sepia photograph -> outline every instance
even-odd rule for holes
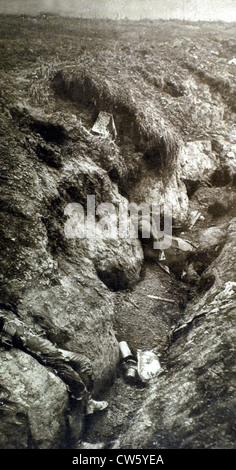
[[[42,451],[57,450],[58,460],[65,458],[65,465],[94,465],[101,468],[111,465],[168,465],[171,452],[197,450],[231,450],[236,448],[236,59],[236,0],[0,0],[0,105],[0,212],[1,249],[0,268],[0,450],[5,451],[28,450],[21,457],[44,455]],[[182,466],[185,452],[172,461]],[[196,457],[188,455],[188,467]]]

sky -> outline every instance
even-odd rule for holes
[[[156,19],[161,18],[168,19],[175,18],[195,21],[200,20],[208,21],[209,20],[236,21],[236,0],[0,0],[0,13],[10,13],[14,14],[23,13],[34,14],[42,12],[52,12],[67,15],[95,18],[102,18],[106,17],[114,19],[119,19],[126,18],[137,20],[144,18]]]

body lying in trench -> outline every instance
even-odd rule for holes
[[[9,320],[1,311],[0,316],[0,346],[10,349],[12,347],[20,349],[32,356],[42,364],[51,368],[65,382],[72,397],[81,402],[84,413],[88,414],[105,409],[108,405],[106,401],[98,402],[92,399],[93,383],[93,374],[91,362],[83,355],[76,352],[60,349],[45,337],[37,335],[32,332],[18,319]]]

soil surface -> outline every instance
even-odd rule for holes
[[[1,413],[0,448],[83,448],[85,442],[92,447],[99,443],[104,447],[135,448],[235,448],[235,238],[236,192],[235,68],[236,46],[234,24],[169,21],[119,21],[64,18],[51,15],[27,16],[2,16],[0,20],[1,72],[1,232],[1,312],[12,321],[16,318],[35,334],[46,338],[57,347],[81,354],[91,364],[95,398],[109,400],[108,410],[85,418],[82,406],[77,404],[56,369],[47,366],[28,352],[0,347],[2,366],[0,374]],[[98,231],[94,237],[69,236],[65,229],[73,203],[85,207],[84,217],[87,224],[87,198],[90,194],[95,196],[97,211],[101,203],[111,203],[117,213],[120,206],[129,203],[171,205],[173,236],[192,247],[185,250],[175,244],[162,252],[153,248],[154,227],[148,241],[143,235],[140,221],[138,238],[108,238]],[[126,384],[120,362],[119,341],[127,341],[135,357],[138,349],[154,351],[158,355],[163,371],[151,384]],[[98,136],[91,131],[101,110],[113,116],[116,133]],[[150,295],[173,301],[154,300]],[[101,213],[97,212],[96,221],[101,221]]]

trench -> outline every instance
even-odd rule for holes
[[[180,335],[184,335],[190,328],[194,327],[195,318],[184,328],[177,328],[181,322],[185,308],[192,300],[202,296],[214,283],[214,275],[209,282],[204,281],[204,289],[200,281],[198,285],[190,285],[165,272],[156,262],[146,259],[145,261],[143,279],[139,281],[133,289],[115,292],[115,314],[114,327],[118,341],[126,341],[135,357],[139,348],[144,351],[153,350],[159,358],[163,370],[162,374],[166,374],[170,366],[167,359],[169,350]],[[115,380],[112,386],[98,397],[100,399],[107,400],[109,404],[108,410],[88,417],[85,420],[83,433],[80,440],[77,444],[78,448],[85,446],[108,448],[119,448],[119,436],[125,433],[131,422],[135,419],[143,405],[148,398],[149,390],[149,385],[138,382],[131,384],[126,382],[121,363],[117,367]],[[151,295],[172,300],[174,304],[151,299],[147,296]],[[208,259],[209,264],[216,257],[214,255]]]
[[[115,302],[115,310],[114,327],[118,341],[126,341],[135,357],[138,349],[154,351],[159,358],[163,370],[162,374],[167,373],[170,366],[167,359],[168,353],[177,339],[191,329],[202,315],[197,318],[193,318],[186,326],[180,327],[184,312],[188,304],[197,299],[202,297],[207,290],[211,288],[215,281],[214,275],[204,273],[219,255],[224,245],[223,241],[216,249],[207,249],[194,254],[193,258],[199,275],[199,281],[194,283],[183,282],[174,272],[167,273],[154,259],[145,258],[141,280],[131,289],[125,289],[124,285],[119,285],[119,281],[111,282],[110,289],[114,292]],[[131,423],[135,419],[143,405],[148,398],[149,385],[138,382],[131,384],[126,382],[121,363],[118,363],[114,383],[96,398],[108,401],[110,407],[105,411],[85,418],[83,433],[80,439],[76,444],[76,448],[115,448],[119,448],[119,436],[125,433]],[[152,295],[174,301],[174,304],[151,299],[147,295]],[[203,230],[207,227],[203,225],[199,230]]]
[[[144,350],[152,350],[159,356],[164,375],[170,365],[166,361],[167,353],[178,336],[184,333],[184,329],[178,328],[187,305],[195,299],[202,296],[215,283],[214,275],[204,275],[211,263],[216,259],[224,245],[223,241],[217,248],[207,249],[194,253],[187,262],[194,264],[198,280],[187,282],[181,279],[182,266],[167,273],[155,258],[146,256],[139,281],[131,289],[121,270],[116,268],[108,271],[97,270],[97,275],[113,294],[115,307],[114,328],[118,341],[126,341],[135,357],[138,349]],[[75,103],[82,116],[84,126],[90,129],[98,114],[99,109],[113,113],[117,128],[118,136],[116,144],[123,155],[142,151],[142,155],[138,165],[144,166],[146,170],[160,178],[167,176],[169,171],[168,146],[164,140],[160,139],[158,144],[153,145],[141,138],[134,115],[130,110],[111,102],[108,96],[100,95],[96,85],[85,77],[82,81],[76,78],[66,82],[60,72],[54,77],[52,85],[55,93],[62,101]],[[106,447],[119,446],[119,435],[124,433],[141,408],[148,396],[148,385],[140,383],[130,384],[125,381],[121,364],[118,363],[114,383],[95,398],[109,401],[108,410],[85,418],[83,432],[80,440],[71,443],[72,447],[82,448],[87,445],[93,447]],[[214,218],[220,219],[223,214],[218,206],[213,208],[209,207],[208,215],[204,221],[197,230],[204,230]],[[231,181],[226,173],[222,179],[222,174],[218,170],[212,175],[211,182],[212,186],[226,187]],[[124,181],[113,168],[108,174],[117,181],[120,193],[129,199],[129,194]],[[201,181],[185,180],[189,201],[202,185]],[[133,173],[128,167],[128,173],[125,181],[129,180],[135,185],[140,178],[141,171]],[[195,236],[183,225],[179,226],[174,235],[179,235],[183,230],[186,237],[190,239]],[[150,299],[149,295],[170,299],[172,303]],[[194,324],[194,320],[186,327],[191,328]],[[145,253],[145,244],[142,245]]]
[[[212,287],[215,280],[213,275],[203,276],[208,268],[217,257],[224,245],[223,241],[219,246],[193,253],[188,262],[193,263],[199,280],[187,282],[180,278],[183,266],[172,268],[168,274],[154,257],[146,255],[139,280],[131,287],[130,280],[125,278],[122,269],[117,268],[106,270],[96,269],[98,277],[112,293],[115,307],[114,328],[118,341],[126,341],[135,357],[138,350],[152,350],[158,355],[165,374],[170,366],[166,360],[167,354],[177,337],[185,332],[184,328],[178,328],[188,304]],[[107,448],[118,444],[119,437],[135,418],[148,396],[149,386],[141,383],[131,384],[125,381],[122,367],[118,363],[114,382],[95,397],[100,400],[107,400],[109,404],[108,410],[85,418],[83,432],[78,441],[78,436],[81,432],[81,421],[76,409],[71,409],[73,416],[73,433],[75,437],[67,442],[69,448],[82,448],[84,441],[93,447],[97,445]],[[168,150],[166,142],[162,139],[153,143],[143,142],[136,125],[134,115],[129,114],[124,118],[125,109],[121,107],[114,108],[110,105],[109,111],[114,112],[118,135],[117,146],[122,156],[134,154],[137,159],[136,167],[130,168],[128,164],[124,175],[120,175],[116,168],[106,169],[109,176],[117,182],[120,193],[129,199],[129,192],[126,186],[128,181],[135,185],[143,175],[137,169],[144,167],[146,172],[153,174],[158,178],[168,176]],[[62,219],[63,213],[62,207],[65,202],[74,201],[85,202],[87,193],[96,193],[101,201],[107,195],[99,194],[102,190],[102,182],[95,179],[89,179],[86,174],[80,186],[68,180],[58,187],[59,196],[47,202],[46,212],[42,220],[46,227],[49,243],[48,249],[52,254],[63,253],[66,249],[60,227],[55,221]],[[34,148],[35,156],[41,163],[57,171],[63,167],[64,148],[69,149],[70,139],[63,126],[37,120],[30,120],[26,117],[27,124],[37,138],[37,143]],[[83,113],[83,126],[89,130],[96,117],[99,107],[98,95],[94,96],[91,87],[87,97],[84,89],[78,87],[76,96],[72,95],[76,85],[73,82],[60,98],[66,102],[74,100],[78,106],[78,112]],[[220,224],[226,212],[220,203],[216,202],[208,207],[205,221],[197,227],[195,234],[208,227],[209,223]],[[211,179],[212,186],[223,188],[231,183],[228,174],[216,170]],[[203,184],[199,181],[185,180],[189,201]],[[183,232],[180,236],[194,239],[194,234],[183,224],[173,233],[177,236]],[[169,299],[172,303],[151,299],[149,295]],[[148,247],[141,238],[144,254]],[[194,320],[185,327],[190,328],[194,326]],[[105,100],[100,106],[107,110]],[[68,420],[68,435],[72,434]],[[130,133],[130,120],[134,125]],[[61,81],[55,86],[60,88]],[[98,101],[94,104],[95,96]]]
[[[131,291],[120,291],[116,293],[114,326],[118,341],[126,341],[135,356],[138,349],[147,350],[153,349],[161,360],[171,341],[171,330],[181,317],[183,307],[192,295],[189,288],[166,273],[155,263],[155,262],[145,261],[145,277]],[[103,414],[92,416],[86,419],[82,441],[97,443],[103,442],[105,447],[111,445],[128,426],[130,421],[142,406],[148,392],[148,387],[142,383],[130,384],[125,381],[122,366],[118,364],[115,381],[111,388],[104,393],[101,398],[109,401],[109,410]],[[159,302],[148,298],[150,294],[175,300],[175,304]]]

